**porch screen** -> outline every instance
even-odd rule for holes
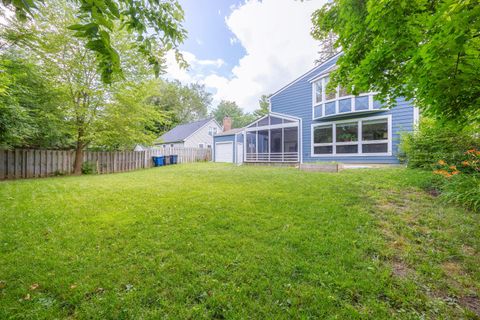
[[[250,153],[256,153],[256,132],[254,131],[252,132],[247,132],[246,136],[247,148],[247,152]]]
[[[281,153],[282,151],[282,129],[272,129],[271,132],[271,153]]]
[[[284,152],[297,152],[298,150],[298,129],[297,127],[293,127],[291,128],[284,128]]]

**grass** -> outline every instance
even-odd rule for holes
[[[404,169],[348,170],[337,174],[304,172],[289,168],[247,167],[203,163],[191,165],[180,165],[128,173],[99,176],[65,177],[0,183],[0,319],[49,319],[54,318],[87,319],[137,319],[180,318],[189,319],[302,318],[355,319],[478,318],[478,297],[480,286],[480,224],[478,215],[460,208],[443,204],[422,190],[431,178],[429,173]]]

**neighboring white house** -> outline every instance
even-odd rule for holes
[[[166,133],[156,140],[155,146],[172,147],[206,148],[212,148],[213,142],[213,136],[218,133],[222,132],[222,128],[213,117],[186,124],[179,125]]]

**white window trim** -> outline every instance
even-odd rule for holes
[[[264,116],[249,124],[245,129],[246,132],[253,131],[258,131],[272,129],[278,128],[293,127],[298,127],[299,125],[299,120],[294,118],[287,118],[287,117],[271,113]],[[277,118],[278,118],[289,121],[290,122],[285,123],[285,122],[278,124],[270,124],[270,120],[269,119],[268,124],[260,126],[258,126],[258,122],[264,119],[269,116]],[[253,124],[257,124],[257,126],[251,127]]]
[[[340,157],[365,156],[369,157],[372,156],[392,156],[392,139],[393,135],[392,130],[392,115],[384,115],[382,116],[366,117],[320,123],[315,123],[311,125],[311,148],[310,153],[311,157]],[[362,125],[363,121],[376,120],[381,120],[383,119],[387,119],[388,136],[388,140],[374,140],[362,141]],[[351,123],[356,121],[358,125],[358,141],[348,142],[336,142],[336,124]],[[332,143],[314,143],[314,131],[315,127],[323,126],[327,126],[332,124]],[[387,153],[362,153],[362,144],[375,144],[377,143],[387,143]],[[336,153],[336,145],[358,145],[358,153]],[[332,154],[314,154],[314,148],[319,146],[332,146]]]
[[[362,93],[358,95],[354,95],[342,96],[339,95],[340,90],[340,86],[336,87],[335,97],[326,101],[326,90],[325,79],[329,77],[329,74],[326,74],[321,77],[312,81],[312,119],[315,120],[320,119],[326,117],[333,117],[339,115],[345,115],[357,113],[362,112],[377,112],[386,111],[383,109],[374,109],[373,98],[377,93],[375,92]],[[355,98],[360,97],[364,97],[368,97],[368,109],[356,110],[355,102]],[[351,110],[347,112],[340,112],[339,107],[339,100],[351,99]],[[322,102],[316,102],[316,90],[315,85],[318,81],[322,81]],[[335,113],[326,115],[325,112],[325,105],[332,102],[335,102]],[[316,117],[315,114],[315,107],[321,107],[321,115]]]

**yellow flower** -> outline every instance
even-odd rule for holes
[[[438,163],[440,165],[444,165],[447,163],[443,160],[439,160]]]

